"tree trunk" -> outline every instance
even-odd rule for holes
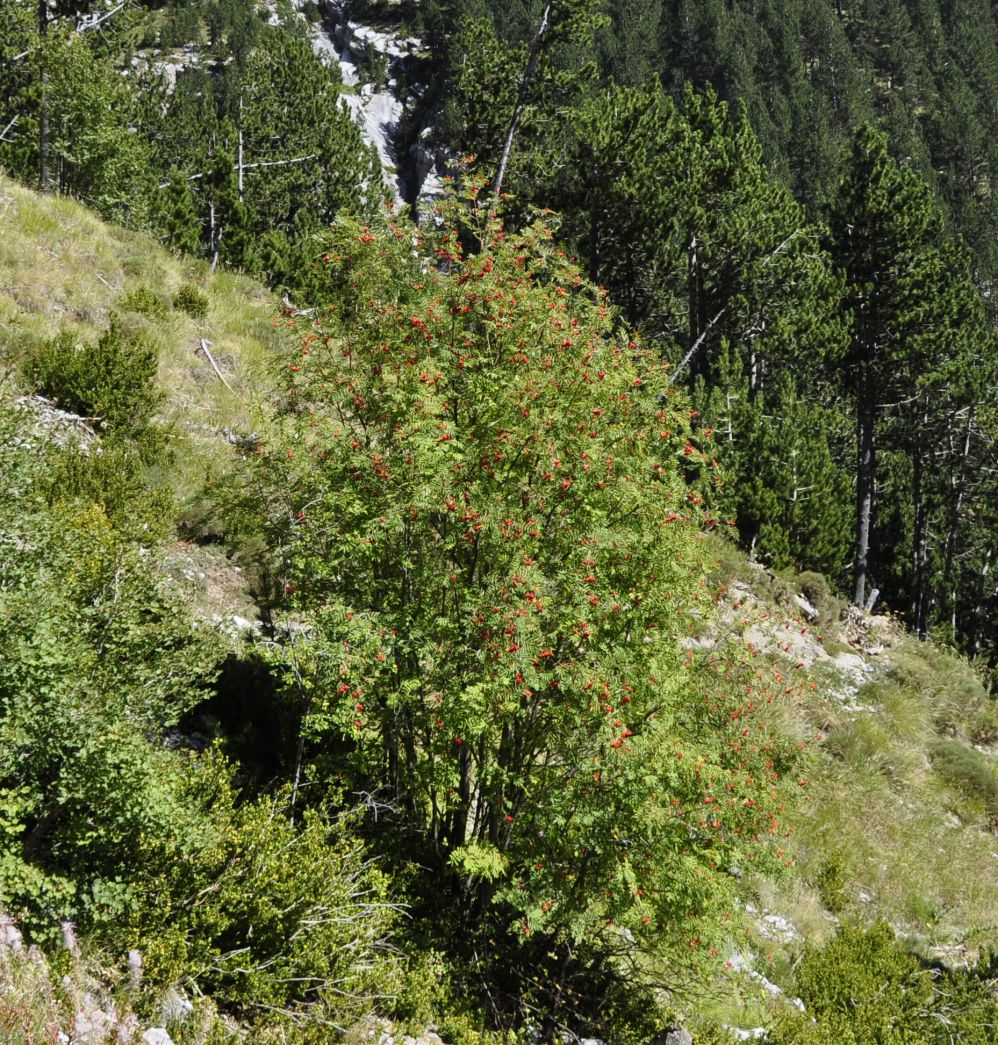
[[[45,68],[47,57],[44,45],[48,30],[48,0],[39,0],[38,9],[38,25],[42,46],[41,52],[42,69],[40,79],[41,93],[39,117],[40,189],[41,193],[48,193],[51,188],[50,161],[50,132],[47,97],[47,75]]]
[[[698,240],[694,231],[688,240],[687,257],[687,320],[688,334],[686,347],[688,356],[692,353],[700,338],[701,325],[700,277],[698,254]],[[692,368],[692,376],[702,373],[702,368],[696,361]]]
[[[912,563],[913,569],[913,583],[912,612],[914,629],[919,639],[924,641],[928,637],[927,620],[927,577],[928,539],[923,477],[924,467],[924,456],[920,438],[916,439],[916,443],[912,456],[913,480],[914,530]]]
[[[967,647],[968,656],[970,660],[976,659],[980,649],[980,627],[983,616],[985,597],[985,589],[992,559],[992,549],[989,547],[986,553],[985,560],[980,576],[975,604],[970,620],[970,628]]]
[[[875,444],[876,392],[868,374],[862,385],[857,407],[857,471],[856,490],[857,504],[854,558],[854,583],[853,604],[860,608],[864,608],[869,563],[870,537],[874,508],[876,452]]]
[[[543,39],[547,29],[554,0],[548,0],[543,10],[539,25],[531,45],[526,66],[521,81],[517,99],[504,141],[493,189],[494,198],[499,201],[515,135],[526,102],[527,92],[535,73]]]
[[[950,515],[946,541],[943,574],[943,586],[949,597],[952,633],[957,636],[957,597],[956,586],[953,580],[958,531],[967,489],[967,468],[971,444],[971,436],[976,408],[972,405],[968,410],[963,435],[959,466],[951,482]]]

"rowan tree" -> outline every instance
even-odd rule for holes
[[[526,935],[540,931],[558,940],[617,940],[622,925],[652,945],[684,943],[671,953],[707,957],[709,940],[722,932],[728,868],[756,858],[757,842],[777,832],[778,777],[794,760],[768,733],[749,734],[741,668],[725,663],[692,672],[681,641],[711,607],[699,531],[716,523],[683,478],[684,467],[711,459],[691,435],[688,405],[657,354],[614,332],[611,306],[556,246],[544,223],[511,235],[473,202],[415,244],[413,228],[338,222],[326,254],[327,307],[300,331],[301,343],[288,362],[287,444],[263,458],[269,489],[281,491],[275,541],[284,551],[283,582],[294,627],[280,654],[290,686],[302,699],[306,777],[331,773],[395,808],[394,834],[435,871],[435,887],[456,897],[468,925],[499,913]],[[485,253],[464,254],[461,237],[491,244]]]

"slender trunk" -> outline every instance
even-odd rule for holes
[[[974,608],[970,618],[970,627],[967,646],[969,659],[974,660],[979,652],[979,645],[980,625],[983,614],[985,595],[985,587],[990,570],[993,549],[989,547],[986,553],[985,562],[982,568],[979,581],[977,595]]]
[[[687,251],[687,319],[688,335],[686,348],[688,358],[693,352],[694,346],[698,345],[701,332],[701,307],[699,289],[700,278],[698,256],[698,241],[695,231],[690,236]],[[692,366],[692,375],[695,376],[703,371],[698,361]]]
[[[951,482],[950,514],[946,541],[943,574],[944,591],[948,593],[950,604],[951,623],[953,635],[957,635],[957,595],[953,579],[958,530],[967,488],[967,468],[971,443],[971,434],[976,408],[972,405],[968,410],[963,435],[959,466]]]
[[[243,201],[244,181],[244,149],[242,123],[243,100],[240,95],[239,104],[239,109],[240,123],[238,131],[238,146],[237,167],[238,195],[240,203]]]
[[[50,157],[50,131],[48,110],[47,87],[48,78],[45,66],[48,57],[45,45],[48,29],[48,0],[39,0],[38,9],[38,24],[41,41],[41,60],[42,66],[40,78],[41,94],[39,116],[40,183],[40,192],[45,193],[51,192]]]
[[[874,508],[875,470],[876,463],[875,448],[876,390],[868,373],[861,386],[857,409],[857,469],[856,492],[857,503],[854,559],[854,583],[853,604],[860,608],[864,608],[869,561],[870,537]]]
[[[761,388],[760,359],[754,348],[750,352],[748,401],[754,404]]]
[[[917,635],[923,642],[927,637],[927,575],[928,541],[925,500],[924,495],[924,455],[920,439],[916,439],[912,457],[914,521],[913,553],[912,557],[913,577],[912,615],[914,628]]]
[[[599,284],[600,264],[600,256],[601,199],[602,193],[598,186],[592,195],[590,208],[589,277],[592,284]]]
[[[517,98],[504,141],[493,189],[494,196],[497,202],[500,197],[515,134],[526,103],[527,92],[535,73],[543,39],[548,27],[550,14],[554,0],[548,0],[543,10],[539,25],[531,44],[525,69],[521,81]]]

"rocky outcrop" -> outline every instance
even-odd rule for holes
[[[310,36],[314,52],[325,61],[338,66],[346,91],[342,99],[357,121],[366,140],[376,149],[395,201],[412,205],[418,214],[425,213],[442,193],[444,176],[451,161],[447,152],[432,143],[432,127],[426,124],[420,128],[413,143],[406,144],[401,141],[400,134],[405,108],[402,85],[418,93],[416,69],[424,48],[420,39],[377,30],[349,19],[339,0],[327,0],[324,8],[325,22],[311,27]]]

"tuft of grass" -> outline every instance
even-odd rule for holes
[[[931,744],[930,753],[934,769],[949,783],[955,787],[971,802],[979,805],[993,826],[998,826],[998,759],[975,749],[953,738],[939,738]],[[963,810],[963,819],[968,818],[967,811]]]

